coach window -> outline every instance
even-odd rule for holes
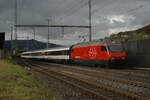
[[[47,52],[47,55],[51,55],[52,53],[51,52]]]
[[[36,54],[34,53],[32,53],[32,56],[36,56]]]
[[[22,54],[25,56],[29,56],[29,54]]]
[[[50,53],[52,54],[50,55],[60,55],[60,51],[54,51]]]
[[[101,49],[101,51],[107,51],[106,47],[104,46],[102,46]]]

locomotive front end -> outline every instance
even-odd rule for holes
[[[121,64],[125,63],[126,59],[126,53],[124,49],[121,44],[111,44],[113,45],[109,45],[107,46],[109,55],[110,57],[109,62],[113,64]]]

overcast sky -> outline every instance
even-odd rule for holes
[[[134,30],[144,26],[150,24],[150,0],[91,0],[92,2],[92,39],[97,39],[102,38],[108,36],[112,33],[116,33],[124,31]],[[48,24],[47,19],[50,19],[50,24],[63,25],[88,25],[88,0],[17,0],[18,6],[18,24],[30,24],[28,25],[37,24]],[[64,33],[65,33],[64,37],[61,32],[61,28],[49,28],[50,30],[50,42],[58,44],[66,45],[70,45],[79,42],[83,42],[81,41],[86,40],[88,41],[88,29],[69,28],[65,28]],[[0,0],[0,31],[2,31],[6,32],[6,39],[10,39],[11,24],[14,24],[14,1],[16,0]],[[35,40],[46,41],[47,38],[48,28],[35,28],[36,38],[37,39]],[[25,39],[27,36],[28,33],[31,39],[33,39],[33,29],[31,28],[18,28],[18,35],[19,39]]]

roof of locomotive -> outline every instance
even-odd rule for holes
[[[54,48],[45,49],[41,50],[37,50],[24,52],[21,54],[33,53],[46,52],[56,51],[69,50],[69,47],[56,47]]]
[[[77,43],[77,44],[72,47],[74,48],[75,47],[79,47],[90,46],[94,45],[107,44],[121,44],[120,41],[112,39],[98,39],[100,40],[96,40],[88,42]]]

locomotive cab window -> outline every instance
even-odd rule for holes
[[[102,46],[101,49],[101,51],[107,51],[106,47],[104,46]]]
[[[123,52],[124,50],[122,46],[120,45],[112,45],[108,46],[109,51],[114,52]]]

